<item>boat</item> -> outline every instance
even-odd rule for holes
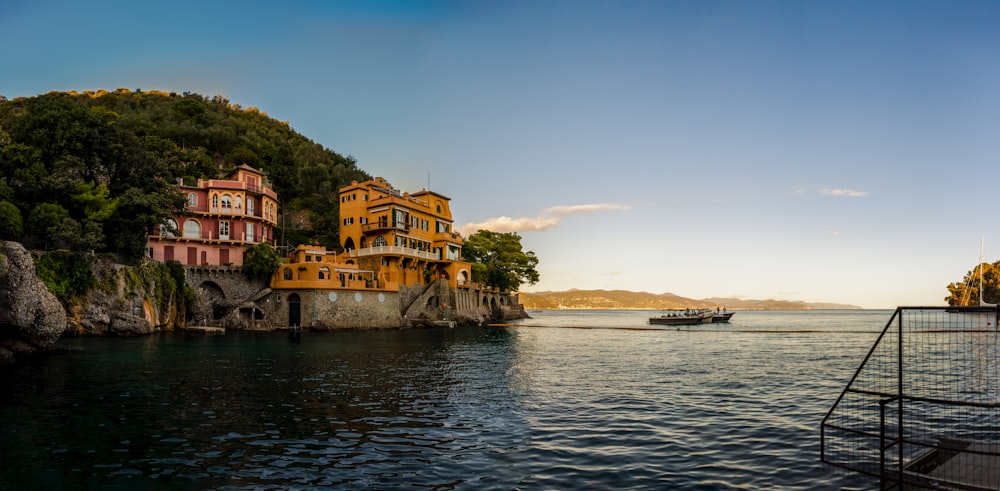
[[[712,323],[728,323],[732,317],[734,313],[732,312],[720,312],[716,311],[713,315]]]
[[[710,309],[678,309],[669,311],[657,317],[649,317],[649,324],[658,325],[692,325],[712,323],[714,314]]]

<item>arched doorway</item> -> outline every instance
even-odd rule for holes
[[[200,293],[208,302],[211,307],[210,319],[205,320],[217,320],[222,318],[226,315],[227,311],[225,304],[226,297],[222,288],[216,283],[212,281],[204,281],[197,287]]]
[[[288,326],[299,326],[301,323],[301,309],[299,294],[293,293],[288,296]]]

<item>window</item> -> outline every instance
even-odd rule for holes
[[[254,223],[245,223],[245,236],[244,240],[247,242],[255,242],[254,231]]]
[[[312,256],[310,255],[305,255],[305,262],[312,262]]]
[[[193,219],[189,219],[184,223],[183,237],[188,238],[201,238],[201,230],[200,223]]]
[[[247,206],[246,210],[247,214],[252,215],[254,214],[254,199],[252,198],[247,198]]]
[[[237,210],[241,210],[242,208],[242,197],[238,196],[235,199],[235,209]]]
[[[388,245],[386,239],[382,236],[378,236],[373,240],[372,245],[374,247],[380,247]]]
[[[188,205],[189,207],[193,207],[197,206],[198,203],[197,194],[193,193],[189,193],[188,196]]]
[[[219,206],[219,200],[218,195],[213,195],[212,198],[212,211],[217,211]]]
[[[283,268],[283,279],[286,280],[292,280],[293,273],[292,272],[291,268]]]
[[[222,213],[232,213],[232,198],[228,195],[223,195],[222,200]]]
[[[229,227],[230,223],[227,221],[220,221],[219,224],[219,239],[224,240],[229,240]]]

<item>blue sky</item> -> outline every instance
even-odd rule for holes
[[[1000,3],[984,1],[661,1],[345,2],[89,2],[17,0],[0,4],[0,94],[10,98],[56,91],[126,88],[219,94],[244,107],[256,107],[328,148],[356,158],[363,169],[409,192],[429,187],[451,198],[457,227],[519,231],[525,248],[538,254],[541,282],[523,290],[624,289],[693,297],[728,296],[848,303],[870,308],[942,304],[948,282],[957,281],[977,263],[981,238],[989,263],[1000,255],[1000,234],[991,207],[1000,140]]]

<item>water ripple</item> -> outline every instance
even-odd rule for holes
[[[855,333],[885,319],[882,313],[830,318],[741,312],[747,330],[771,327],[836,326],[851,332],[792,335],[762,332],[639,331],[616,329],[559,329],[560,323],[627,328],[635,319],[622,312],[542,315],[531,323],[550,327],[444,329],[315,333],[292,337],[279,333],[232,333],[213,337],[166,334],[135,339],[70,339],[76,347],[57,357],[0,371],[0,456],[6,464],[0,472],[0,488],[43,487],[57,489],[94,488],[331,489],[521,489],[867,489],[871,484],[824,471],[818,461],[818,423],[874,337]]]

